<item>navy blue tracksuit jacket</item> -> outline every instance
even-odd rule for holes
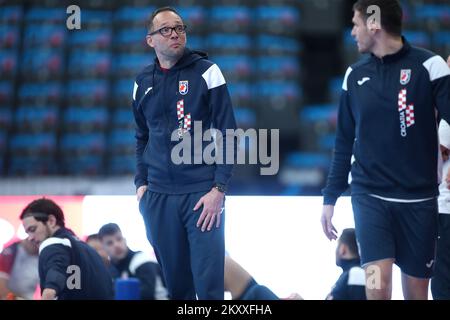
[[[185,164],[175,165],[171,160],[172,148],[180,142],[171,140],[172,133],[178,130],[189,131],[193,137],[194,121],[202,121],[202,132],[212,128],[219,130],[224,138],[223,148],[233,139],[226,136],[226,129],[236,129],[236,124],[230,98],[225,80],[218,66],[207,59],[207,54],[197,51],[192,51],[186,48],[183,56],[170,70],[162,70],[156,59],[154,64],[147,67],[137,76],[133,93],[133,108],[136,124],[136,144],[137,171],[135,179],[136,188],[147,184],[150,191],[167,194],[178,194],[203,191],[211,189],[213,183],[227,184],[232,174],[233,165],[221,164],[205,164],[202,160],[201,164]],[[203,142],[197,153],[202,152],[211,142]],[[195,155],[192,150],[192,163]],[[233,144],[236,152],[237,145]],[[192,148],[194,143],[192,138]]]
[[[427,50],[413,47],[403,38],[404,45],[399,52],[380,58],[373,55],[368,55],[347,69],[343,85],[339,109],[333,162],[329,174],[327,184],[323,191],[324,204],[334,205],[338,197],[351,185],[351,194],[373,194],[383,197],[401,199],[422,199],[436,197],[438,193],[438,155],[437,116],[450,122],[450,70],[443,58]]]
[[[54,289],[58,300],[105,300],[114,299],[113,290],[112,279],[100,256],[90,246],[76,238],[72,232],[65,228],[61,228],[54,233],[51,237],[42,242],[39,249],[39,274],[41,291],[47,288]],[[79,275],[79,280],[75,279]]]

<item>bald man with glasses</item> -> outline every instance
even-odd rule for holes
[[[209,60],[206,53],[186,49],[186,26],[177,11],[169,6],[153,11],[148,22],[147,44],[154,49],[156,56],[154,63],[145,68],[136,78],[133,93],[133,109],[136,125],[136,150],[137,168],[135,183],[139,207],[145,223],[148,238],[153,247],[163,272],[170,298],[187,300],[202,299],[224,299],[224,201],[228,183],[232,173],[233,165],[216,162],[211,163],[202,158],[209,143],[195,144],[194,133],[204,136],[205,131],[212,128],[222,133],[224,146],[236,138],[226,136],[226,129],[236,129],[236,123],[226,82],[218,66]],[[186,142],[194,148],[183,150],[183,161],[179,163],[173,159],[174,147]]]

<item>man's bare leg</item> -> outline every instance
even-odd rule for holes
[[[402,285],[403,293],[405,300],[428,300],[428,293],[429,279],[418,278],[407,275],[402,272]]]
[[[390,300],[392,295],[392,268],[394,259],[384,259],[368,263],[364,267],[366,274],[366,295],[368,300]]]

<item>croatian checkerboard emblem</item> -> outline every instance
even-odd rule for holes
[[[188,81],[186,80],[182,81],[179,81],[179,93],[182,95],[186,95],[188,92]]]
[[[407,90],[402,88],[399,92],[398,97],[398,109],[400,120],[400,133],[402,137],[406,137],[407,135],[407,129],[415,124],[414,105],[412,104],[408,104],[407,101]]]
[[[411,78],[411,69],[401,69],[400,76],[400,84],[404,85],[408,84]]]
[[[184,112],[184,100],[179,100],[177,103],[177,108],[178,128],[178,136],[181,138],[185,132],[189,131],[191,128],[191,115],[190,113],[185,115]]]

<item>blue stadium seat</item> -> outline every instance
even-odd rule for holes
[[[35,46],[44,47],[61,47],[64,45],[66,34],[66,26],[62,24],[60,25],[54,25],[40,24],[35,23],[31,24],[27,24],[24,35],[23,43],[25,47],[31,47]]]
[[[80,130],[78,131],[100,130],[105,128],[107,124],[108,120],[108,109],[104,106],[97,106],[88,108],[82,107],[70,106],[64,113],[63,117],[64,125],[67,130]]]
[[[129,109],[131,105],[133,89],[135,80],[135,78],[123,79],[115,81],[112,87],[113,102],[116,107],[123,107]]]
[[[27,131],[40,132],[45,131],[54,130],[57,124],[58,116],[58,110],[57,106],[53,105],[43,105],[41,106],[21,106],[16,110],[15,115],[15,124],[19,131]]]
[[[43,23],[47,24],[51,23],[60,24],[65,23],[67,18],[66,7],[62,6],[57,8],[53,8],[37,7],[37,6],[29,9],[25,16],[25,20],[27,24],[34,23]],[[84,16],[84,10],[83,13]]]
[[[12,25],[1,25],[0,23],[0,34],[3,34],[0,38],[0,49],[4,50],[5,49],[17,49],[20,42],[20,31],[18,26]]]
[[[343,75],[338,77],[332,78],[329,82],[328,87],[328,91],[331,102],[336,103],[340,100],[340,97],[342,90]]]
[[[315,167],[328,168],[330,164],[331,159],[329,155],[320,154],[320,153],[296,152],[292,152],[286,155],[285,162],[286,165],[298,168],[311,168]]]
[[[299,62],[297,57],[291,56],[279,56],[275,57],[271,56],[264,56],[257,59],[257,71],[260,77],[267,78],[275,78],[284,79],[295,78],[300,76],[300,67]]]
[[[63,52],[60,50],[38,49],[31,49],[24,51],[21,63],[28,67],[22,70],[23,74],[27,76],[33,75],[38,76],[53,77],[62,76],[64,68],[63,59]]]
[[[70,175],[97,175],[103,173],[103,159],[101,155],[94,155],[88,154],[90,155],[82,155],[67,157],[63,158],[62,165],[64,169],[62,170]]]
[[[443,22],[447,23],[450,22],[450,5],[432,4],[425,4],[421,5],[415,5],[415,14],[418,19],[429,19],[435,21]]]
[[[8,107],[0,107],[0,130],[4,130],[9,128],[12,122],[12,119],[13,117],[11,109]]]
[[[137,6],[124,6],[115,11],[113,19],[116,24],[121,24],[130,25],[137,24],[142,25],[144,21],[146,21],[149,16],[156,8],[155,6],[135,7]]]
[[[78,103],[104,103],[108,98],[109,91],[108,80],[73,80],[68,83],[67,90],[67,97],[71,102]]]
[[[70,46],[73,48],[76,47],[91,47],[101,49],[109,48],[112,40],[112,34],[111,29],[107,28],[101,28],[103,29],[85,30],[82,29],[75,32],[70,33],[68,38]]]
[[[127,77],[131,77],[131,76],[135,77],[142,69],[149,65],[153,63],[153,59],[154,59],[152,55],[148,53],[127,53],[125,54],[119,54],[114,57],[113,66],[113,74],[116,76]]]
[[[228,78],[237,79],[244,79],[250,76],[253,68],[253,62],[250,56],[242,55],[219,55],[213,57],[213,61],[218,65],[224,74],[226,79]]]
[[[280,99],[289,101],[294,102],[301,98],[302,94],[301,89],[296,82],[288,81],[284,81],[278,80],[276,81],[263,81],[257,82],[254,86],[254,96],[258,98],[262,102],[269,103],[271,100],[276,101]]]
[[[245,32],[246,29],[248,29],[252,20],[252,16],[250,8],[242,6],[215,6],[211,8],[209,18],[210,27],[214,30],[232,31],[232,32],[236,31]]]
[[[70,77],[83,76],[102,77],[108,75],[110,71],[111,65],[111,53],[108,51],[92,51],[74,50],[71,54],[69,60],[68,69]]]
[[[38,134],[20,133],[12,136],[10,140],[10,147],[12,153],[31,154],[48,154],[54,152],[56,148],[56,139],[54,133],[42,133]]]
[[[355,40],[352,36],[351,34],[352,30],[351,28],[347,28],[349,29],[345,29],[343,33],[343,38],[344,46],[348,47],[352,49],[354,48],[356,44]]]
[[[285,189],[281,192],[285,195],[293,195],[297,194],[312,195],[320,194],[320,190],[324,185],[328,169],[331,162],[331,158],[327,152],[327,154],[307,152],[291,152],[286,155],[280,170],[280,180],[285,187]]]
[[[427,32],[421,31],[405,30],[402,32],[405,37],[412,45],[427,48],[429,49],[431,45],[431,39]]]
[[[61,151],[65,154],[99,154],[104,152],[105,148],[105,136],[101,133],[82,134],[72,133],[67,133],[62,136],[61,141]]]
[[[137,27],[133,28],[124,28],[119,31],[115,37],[114,42],[117,48],[123,48],[123,46],[129,46],[140,45],[145,48],[147,46],[146,41],[146,31],[144,28],[140,27]]]
[[[41,175],[54,174],[57,170],[57,166],[54,160],[51,156],[41,156],[43,155],[35,156],[22,156],[16,155],[11,158],[11,162],[8,171],[9,174],[14,176],[17,175],[28,175],[32,176]]]
[[[277,54],[288,54],[295,55],[299,54],[302,48],[301,43],[297,39],[283,36],[278,36],[263,34],[257,36],[256,40],[258,49],[258,51],[262,53]]]
[[[5,78],[10,78],[14,77],[16,73],[18,68],[17,53],[15,50],[4,50],[0,51],[0,73],[2,76],[2,80]]]
[[[336,137],[335,133],[330,133],[332,134],[325,134],[320,136],[318,140],[318,145],[321,151],[330,151],[334,148],[335,142],[335,137]]]
[[[1,126],[0,127],[1,128],[3,128],[0,131],[0,159],[2,159],[4,155],[7,145],[7,134],[5,130],[4,131],[5,127]],[[2,109],[0,109],[0,120],[1,122],[2,113]],[[2,166],[3,165],[0,165],[0,169]]]
[[[252,88],[250,84],[246,82],[240,82],[234,81],[227,84],[232,100],[235,104],[245,104],[243,105],[250,103],[250,102],[252,95]]]
[[[244,53],[248,51],[252,48],[252,40],[249,35],[243,34],[232,34],[218,33],[214,33],[209,35],[207,39],[208,47],[211,50],[218,50],[222,52],[225,51],[239,51]]]
[[[433,40],[434,46],[439,50],[446,56],[449,54],[450,50],[450,31],[440,31],[435,33],[434,32]]]
[[[135,155],[114,155],[110,158],[108,167],[109,169],[109,174],[116,175],[133,174],[135,173],[136,165],[136,160]]]
[[[299,27],[300,23],[300,16],[299,9],[295,7],[287,6],[260,6],[256,8],[256,14],[255,18],[260,31],[281,33],[286,34],[293,33],[297,31]]]
[[[188,36],[188,40],[187,47],[191,49],[195,49],[204,51],[208,49],[207,44],[204,37],[200,36],[193,35],[189,34]]]
[[[321,122],[328,122],[334,124],[336,123],[337,115],[337,106],[329,104],[323,104],[321,105],[312,105],[304,106],[300,113],[300,121],[308,123]]]
[[[184,23],[188,26],[188,31],[194,31],[194,32],[203,27],[206,21],[207,16],[206,15],[205,9],[203,7],[199,6],[191,5],[193,6],[181,6],[176,8],[177,10],[183,18]]]
[[[113,19],[113,15],[111,11],[105,10],[95,10],[83,9],[82,12],[82,16],[81,20],[83,25],[87,25],[87,29],[97,27],[101,28],[102,27],[111,27]]]
[[[14,25],[19,23],[23,18],[23,14],[22,7],[20,6],[3,6],[0,10],[0,22],[1,24],[10,25]]]
[[[108,141],[108,146],[113,150],[115,154],[125,153],[129,153],[134,151],[136,142],[135,137],[135,132],[132,127],[131,129],[115,129],[110,133]]]
[[[25,83],[20,87],[18,95],[21,103],[31,103],[35,104],[44,103],[58,103],[63,94],[61,82],[47,82],[45,83]]]
[[[450,31],[439,31],[434,34],[435,39],[434,41],[439,45],[448,45],[450,42]]]
[[[0,106],[6,105],[10,105],[12,102],[13,97],[14,93],[13,88],[13,83],[11,82],[2,81],[1,83],[0,81]]]
[[[234,111],[237,124],[238,128],[252,128],[256,127],[256,114],[254,110],[249,108],[235,107],[234,106]]]
[[[112,124],[114,128],[123,128],[134,129],[135,125],[133,113],[130,107],[129,109],[121,109],[115,110],[112,116]]]

